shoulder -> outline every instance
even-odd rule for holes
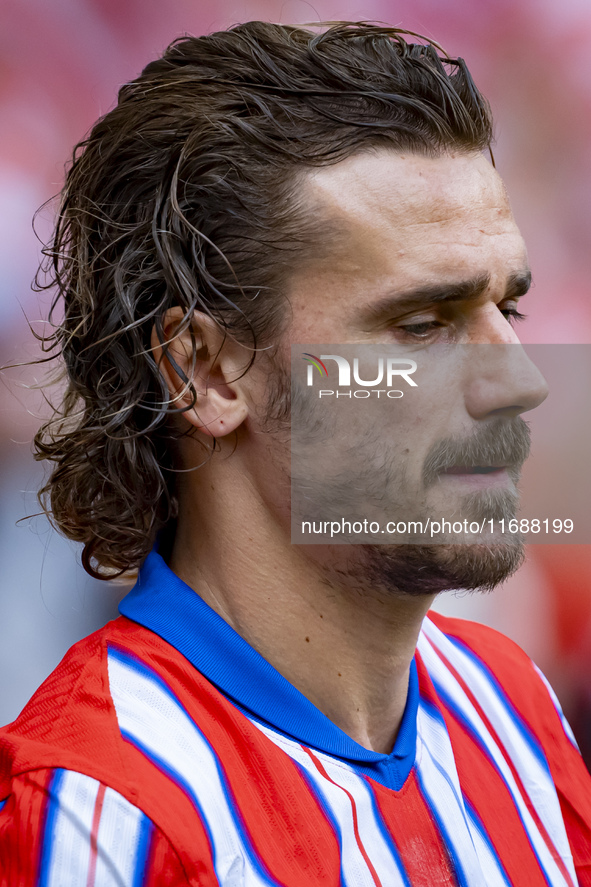
[[[580,755],[576,741],[555,694],[545,677],[525,652],[509,638],[485,625],[432,613],[424,622],[418,647],[418,653],[444,710],[482,745],[497,743],[514,766],[522,766],[524,772],[550,775],[566,816],[572,814],[576,821],[585,823],[586,842],[591,831],[591,777]]]
[[[154,674],[167,674],[171,670],[188,680],[192,669],[185,659],[157,635],[122,617],[73,646],[45,682],[40,686],[14,723],[0,729],[0,857],[10,859],[24,856],[17,849],[23,841],[34,840],[39,850],[34,859],[53,859],[53,848],[66,845],[74,855],[66,863],[74,867],[101,841],[105,857],[119,873],[118,852],[122,860],[137,859],[139,865],[158,871],[161,864],[145,860],[162,860],[162,871],[174,870],[176,881],[158,880],[158,884],[186,883],[178,872],[193,864],[182,849],[195,844],[194,810],[189,798],[156,763],[128,741],[119,719],[113,687],[113,661],[120,662],[123,656],[138,663],[149,662]],[[14,884],[22,875],[16,868]],[[127,875],[119,883],[128,884]],[[51,883],[66,883],[58,878]]]
[[[110,625],[84,639],[70,649],[59,664],[38,689],[15,721],[0,730],[0,792],[3,777],[23,773],[34,767],[66,766],[76,769],[93,759],[100,763],[104,747],[98,737],[109,733],[112,726],[106,663],[106,641],[110,629]]]
[[[459,769],[463,770],[477,762],[470,778],[482,779],[486,771],[486,797],[498,797],[509,790],[519,804],[523,797],[550,834],[559,834],[563,822],[577,870],[581,874],[591,871],[591,778],[580,755],[573,735],[552,689],[538,668],[520,647],[504,635],[484,625],[431,613],[424,621],[418,645],[418,663],[423,676],[423,691],[429,702],[440,710],[448,725]],[[494,795],[494,785],[501,794]]]
[[[110,643],[116,643],[127,634],[132,645],[135,637],[150,633],[124,620],[118,619],[74,645],[31,698],[16,720],[0,730],[0,787],[7,772],[19,774],[35,767],[63,767],[75,770],[84,770],[90,765],[94,774],[122,766],[117,754],[119,734],[109,685],[108,668],[108,651]]]
[[[497,699],[508,712],[512,711],[535,733],[550,731],[563,735],[574,745],[574,739],[556,697],[544,676],[522,648],[505,635],[483,624],[430,612],[424,623],[419,650],[431,664],[429,670],[438,682],[454,679],[458,681],[465,691],[480,702],[485,698],[490,706]]]
[[[141,883],[148,887],[169,887],[187,883],[186,872],[178,855],[164,833],[136,806],[110,787],[84,773],[59,768],[33,770],[12,779],[9,795],[0,799],[0,884],[71,884],[115,883],[127,887]]]
[[[133,803],[145,795],[146,784],[152,785],[152,776],[146,772],[141,760],[137,762],[123,733],[117,713],[112,684],[112,660],[123,651],[129,658],[151,662],[155,672],[166,673],[167,669],[190,672],[192,667],[170,645],[146,629],[124,618],[120,618],[76,644],[68,651],[57,667],[35,693],[16,720],[0,730],[0,797],[7,795],[11,779],[33,771],[62,769],[82,773],[112,787]]]
[[[464,619],[445,616],[430,610],[423,624],[424,632],[432,643],[437,643],[437,639],[444,636],[453,647],[477,658],[492,671],[497,671],[510,677],[515,668],[529,676],[537,683],[537,671],[530,658],[520,646],[502,633],[484,624]]]

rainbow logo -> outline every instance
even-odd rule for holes
[[[310,366],[309,372],[312,372],[312,367],[316,367],[320,374],[320,375],[324,377],[328,375],[326,367],[319,357],[308,353],[304,353],[303,358]]]

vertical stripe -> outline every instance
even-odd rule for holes
[[[356,842],[358,847],[376,886],[377,887],[383,887],[375,869],[361,840],[359,832],[359,823],[356,804],[354,796],[346,788],[342,788],[350,801],[353,823],[353,830]],[[319,773],[333,785],[338,786],[338,783],[331,779],[328,775],[321,762],[310,750],[302,746],[304,750],[309,756]]]
[[[391,841],[395,844],[398,856],[404,861],[404,868],[407,874],[408,884],[418,887],[433,887],[434,883],[453,887],[458,887],[455,874],[448,849],[421,792],[414,768],[401,790],[394,792],[380,784],[370,781],[370,786],[382,817],[388,828]]]
[[[50,797],[46,820],[43,855],[38,887],[64,887],[69,884],[89,887],[135,887],[143,878],[148,850],[148,840],[151,824],[141,811],[116,792],[84,774],[65,770],[56,770],[50,788]]]
[[[262,724],[251,721],[270,739],[296,761],[308,780],[311,787],[318,795],[339,836],[341,847],[341,859],[342,883],[348,887],[373,887],[377,882],[387,887],[408,887],[409,883],[405,870],[376,804],[367,779],[355,773],[353,768],[318,751],[312,752],[307,748]]]
[[[395,841],[378,804],[374,791],[375,783],[373,784],[367,776],[363,776],[363,780],[367,783],[370,794],[374,819],[394,861],[393,865],[388,861],[387,866],[390,871],[390,876],[386,884],[388,884],[392,878],[392,871],[395,871],[401,883],[406,887],[411,887],[411,880],[408,875],[408,871],[406,865],[398,846]]]
[[[517,759],[527,760],[527,771],[531,776],[532,782],[551,781],[548,765],[540,743],[511,702],[495,676],[474,653],[470,648],[455,639],[449,638],[429,622],[424,631],[430,642],[440,655],[453,665],[459,675],[466,681],[472,692],[479,700],[498,733],[506,745],[513,750]]]
[[[507,765],[520,796],[526,803],[534,825],[545,844],[560,872],[562,877],[567,884],[573,883],[563,857],[560,854],[536,807],[531,801],[530,795],[523,783],[520,773],[524,768],[517,768],[513,759],[498,736],[495,728],[491,723],[481,705],[463,679],[443,654],[438,654],[463,692],[487,731],[494,748],[499,751]],[[449,708],[452,717],[461,722],[465,732],[472,735],[476,741],[476,745],[483,748],[482,738],[474,733],[473,727],[467,723],[465,718],[458,718],[458,712],[453,707]],[[538,861],[544,870],[545,876],[550,877],[543,865],[542,858],[538,856]],[[532,844],[537,856],[536,844]],[[536,792],[540,787],[536,784],[535,788]],[[505,787],[510,788],[505,780]],[[484,754],[489,754],[487,749]],[[558,831],[555,836],[560,836]],[[552,782],[552,792],[554,787]]]
[[[451,857],[459,884],[463,887],[474,884],[489,883],[482,871],[472,836],[469,828],[450,740],[441,715],[435,706],[423,699],[419,703],[418,722],[418,738],[420,745],[418,756],[417,779],[422,793],[440,830]]]
[[[151,846],[155,831],[151,821],[145,815],[141,820],[138,832],[137,849],[135,864],[135,876],[130,883],[131,887],[141,887],[145,882],[145,876],[150,873],[146,871],[151,850]]]
[[[534,662],[531,662],[536,672],[543,683],[548,693],[561,722],[564,731],[567,737],[576,750],[580,753],[579,747],[570,725],[565,717],[559,701],[551,685],[544,674]]]
[[[355,884],[360,883],[361,887],[366,887],[366,882],[358,880],[363,877],[360,871],[355,871],[356,865],[354,850],[352,843],[346,839],[347,829],[343,827],[343,823],[338,810],[329,804],[325,794],[323,794],[320,787],[306,768],[296,760],[294,755],[294,762],[300,773],[301,779],[308,789],[311,795],[322,809],[326,820],[330,823],[338,842],[339,850],[338,887],[351,887]],[[300,748],[303,760],[305,756],[304,748]],[[354,881],[350,880],[353,876]]]
[[[544,752],[539,742],[507,696],[496,677],[471,649],[459,641],[447,637],[427,619],[428,624],[425,633],[446,668],[459,684],[484,724],[495,745],[502,752],[522,795],[529,803],[537,829],[557,864],[566,883],[576,884],[576,877],[569,844],[555,787]]]
[[[487,872],[487,887],[494,884],[498,887],[512,887],[511,882],[499,856],[482,822],[474,809],[464,798],[464,804],[470,829],[474,842],[475,847],[483,872]]]
[[[98,851],[95,887],[133,887],[142,882],[149,850],[149,841],[152,829],[152,823],[141,811],[112,789],[106,788],[98,833]]]
[[[90,856],[90,837],[99,783],[95,780],[75,772],[64,770],[56,770],[50,789],[50,799],[44,839],[44,850],[40,881],[41,887],[62,887],[66,884],[87,885]]]
[[[262,860],[257,856],[228,786],[220,761],[214,750],[168,686],[151,669],[121,651],[109,650],[108,662],[110,688],[122,736],[132,743],[187,793],[203,821],[210,838],[215,870],[220,884],[243,883],[246,887],[275,884]]]
[[[39,872],[38,887],[47,887],[49,880],[49,875],[53,845],[54,826],[59,807],[59,789],[64,778],[65,770],[55,769],[48,785],[48,799],[45,812],[44,832]]]
[[[87,887],[95,887],[95,880],[97,856],[97,848],[98,830],[106,787],[102,783],[98,790],[96,799],[90,838],[91,845],[89,866],[87,882]]]
[[[444,715],[454,754],[470,828],[479,857],[482,861],[488,843],[493,850],[501,868],[511,883],[519,884],[523,879],[523,873],[528,872],[530,887],[546,887],[547,883],[512,796],[505,782],[479,741],[475,741],[472,733],[452,711],[445,709]],[[479,833],[485,841],[485,846],[480,845],[478,841]]]
[[[475,740],[486,752],[504,781],[511,794],[522,823],[548,884],[564,885],[573,883],[564,868],[564,862],[556,858],[557,854],[555,850],[549,848],[528,807],[517,784],[511,768],[480,715],[454,676],[442,661],[441,657],[427,640],[421,639],[420,646],[420,653],[428,669],[438,694],[453,714],[461,719]],[[565,830],[561,816],[556,825],[558,835]],[[525,769],[525,761],[520,761],[521,770]],[[534,757],[530,755],[528,760],[533,761]],[[572,869],[572,856],[569,864]],[[480,701],[485,704],[481,696]]]
[[[12,777],[9,797],[3,798],[0,816],[0,883],[6,887],[18,884],[21,887],[38,887],[50,793],[50,786],[56,772],[51,769],[44,769],[39,771],[27,772]]]
[[[174,688],[189,714],[199,727],[211,747],[215,749],[233,798],[257,855],[264,860],[273,877],[285,887],[301,887],[302,883],[322,883],[336,879],[340,870],[340,849],[338,835],[315,791],[311,791],[309,782],[300,767],[288,754],[248,720],[246,716],[211,687],[204,686],[197,705],[194,693],[185,694],[181,685]]]

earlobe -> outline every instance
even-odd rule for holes
[[[185,317],[182,307],[178,306],[168,310],[162,318],[161,336],[155,325],[151,337],[152,352],[169,392],[169,408],[200,432],[210,437],[221,438],[235,431],[248,416],[248,407],[243,394],[242,378],[248,362],[245,349],[226,335],[213,318],[195,311],[190,324],[184,323]]]

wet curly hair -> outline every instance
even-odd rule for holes
[[[451,149],[469,152],[491,148],[491,113],[462,59],[449,59],[438,45],[398,29],[370,23],[330,22],[312,29],[253,21],[208,36],[179,38],[119,92],[117,103],[75,148],[62,194],[53,240],[45,249],[39,288],[54,288],[49,334],[43,339],[43,349],[62,360],[66,383],[61,402],[34,438],[35,458],[51,462],[51,472],[39,495],[42,507],[64,535],[83,544],[82,564],[92,576],[107,578],[138,568],[162,528],[173,526],[177,508],[174,442],[180,432],[171,417],[176,411],[150,346],[153,327],[163,343],[162,317],[171,306],[181,306],[184,315],[177,332],[190,328],[194,311],[206,312],[224,331],[251,349],[252,359],[279,336],[286,321],[285,282],[299,255],[322,241],[323,229],[298,201],[298,184],[307,169],[333,164],[357,152],[381,146],[433,155]]]

